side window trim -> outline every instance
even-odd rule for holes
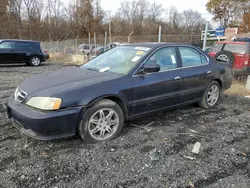
[[[137,74],[141,68],[147,61],[148,60],[150,59],[155,52],[163,48],[170,47],[171,47],[175,48],[177,64],[177,68],[169,70],[162,71],[158,72],[157,73],[165,72],[179,69],[192,68],[192,67],[205,66],[209,64],[210,64],[210,62],[208,56],[206,56],[203,52],[196,49],[190,46],[162,46],[164,47],[160,47],[156,49],[152,52],[151,53],[141,64],[137,69],[133,72],[132,77],[138,76],[138,74]],[[183,67],[182,62],[181,56],[180,54],[179,47],[188,47],[195,50],[200,54],[206,57],[207,61],[207,63],[205,64],[203,64],[195,66]],[[156,73],[152,73],[155,74],[156,74]]]

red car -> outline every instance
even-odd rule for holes
[[[218,60],[227,62],[231,64],[234,72],[234,74],[241,75],[245,74],[250,73],[250,53],[249,42],[237,41],[219,41],[221,42],[216,42],[212,48],[209,53],[210,56],[215,58]]]

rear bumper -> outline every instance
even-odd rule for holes
[[[250,67],[246,66],[242,67],[244,68],[239,69],[233,68],[233,75],[243,75],[241,76],[249,75],[250,73]]]
[[[76,134],[76,129],[81,117],[82,111],[83,113],[83,108],[80,107],[72,108],[66,110],[62,110],[53,112],[49,112],[39,111],[22,104],[18,104],[14,102],[12,96],[6,105],[7,109],[6,110],[8,118],[10,118],[14,126],[18,129],[23,133],[33,138],[40,140],[50,140],[59,139],[72,136]]]
[[[41,57],[41,62],[45,62],[47,58],[48,57],[45,56]]]

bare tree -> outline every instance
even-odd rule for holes
[[[187,11],[183,11],[182,16],[183,14],[183,24],[184,24],[183,26],[186,31],[189,32],[192,30],[195,30],[198,25],[199,27],[201,23],[204,22],[204,21],[200,13],[197,11],[189,10],[185,10]]]
[[[1,37],[8,37],[8,30],[7,32],[6,28],[8,25],[8,13],[7,8],[8,4],[8,0],[4,0],[0,1],[0,15],[1,13],[0,20],[0,31]]]
[[[94,0],[93,5],[93,9],[94,29],[97,33],[98,34],[102,33],[104,32],[102,27],[103,23],[102,22],[104,18],[105,14],[102,8],[101,7],[101,0]]]
[[[177,9],[173,6],[171,6],[167,11],[168,18],[167,20],[168,24],[168,28],[171,33],[174,34],[180,33],[182,30],[181,28],[183,24],[183,17],[181,13],[179,13]]]
[[[21,27],[22,21],[21,14],[22,4],[23,0],[9,0],[9,5],[8,3],[9,10],[9,14],[10,24],[13,26],[11,27],[16,29],[14,30],[17,30],[18,35],[17,33],[19,40],[21,37]]]
[[[3,38],[27,38],[39,40],[59,40],[79,37],[83,38],[88,36],[90,32],[92,36],[95,31],[99,36],[104,35],[104,31],[108,31],[108,16],[101,7],[101,0],[71,0],[67,6],[64,5],[62,0],[0,0],[0,36]],[[152,2],[151,4],[149,0],[123,0],[118,11],[112,19],[112,29],[113,35],[123,35],[127,36],[133,31],[134,35],[157,34],[158,26],[162,24],[163,32],[170,34],[188,34],[192,31],[198,34],[203,20],[201,16],[197,11],[189,10],[180,13],[175,7],[170,7],[167,11],[167,15],[163,16],[164,9],[160,3]]]
[[[150,6],[149,11],[149,19],[154,22],[156,22],[162,14],[164,10],[162,7],[162,4],[160,3],[158,4],[154,1],[152,5]]]

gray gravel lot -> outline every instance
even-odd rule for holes
[[[22,135],[0,112],[0,188],[25,187],[23,188],[46,187],[71,188],[75,187],[88,188],[184,188],[193,187],[197,188],[250,188],[250,182],[250,100],[245,98],[223,95],[220,103],[215,109],[205,110],[194,105],[175,110],[167,111],[131,122],[127,122],[121,136],[111,141],[94,145],[88,145],[82,142],[77,136],[64,140],[47,142],[35,140]],[[31,67],[20,65],[6,66],[0,65],[0,102],[4,102],[14,91],[17,85],[31,75],[68,67],[58,64],[47,63],[40,67]],[[196,141],[201,143],[200,153],[196,155],[191,152]],[[147,128],[136,127],[129,124],[144,126],[152,122],[155,122]],[[194,157],[195,161],[185,158],[185,156]]]

